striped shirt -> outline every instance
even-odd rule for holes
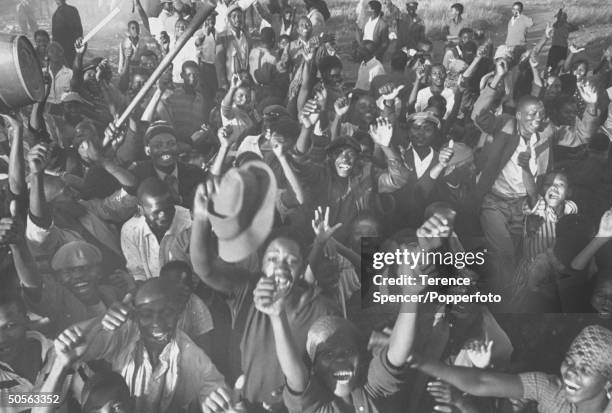
[[[9,394],[30,393],[42,384],[47,374],[49,373],[52,362],[53,348],[53,342],[38,332],[31,330],[26,332],[26,339],[29,340],[39,341],[41,350],[40,359],[42,362],[42,370],[39,372],[35,383],[31,383],[28,379],[21,376],[13,370],[13,368],[6,363],[0,362],[0,410],[4,413],[15,413],[23,409],[17,408],[7,407],[8,397]]]
[[[534,207],[530,209],[527,199],[523,206],[523,211],[525,215],[523,235],[523,250],[524,258],[529,259],[535,258],[536,255],[553,247],[555,241],[556,231],[556,225],[560,217],[553,208],[547,205],[543,197],[540,196]],[[578,214],[578,206],[572,201],[565,200],[562,215]]]

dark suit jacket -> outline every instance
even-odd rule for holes
[[[181,201],[180,205],[186,208],[191,209],[192,204],[195,191],[199,183],[204,183],[206,178],[205,172],[199,168],[193,165],[177,162],[178,172],[178,178],[179,194],[181,197]],[[159,177],[151,160],[134,163],[130,169],[137,176],[139,184],[145,179],[151,177]],[[135,196],[137,188],[130,188],[129,192]]]

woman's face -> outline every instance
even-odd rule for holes
[[[606,386],[611,385],[602,375],[588,367],[588,365],[582,357],[578,355],[566,357],[561,366],[561,375],[563,382],[563,388],[565,395],[567,401],[574,404],[587,401],[596,398],[606,391]]]

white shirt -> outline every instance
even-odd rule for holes
[[[417,178],[421,178],[425,173],[433,160],[434,151],[430,148],[429,154],[425,158],[421,159],[416,151],[412,149],[413,153],[415,169],[416,175],[417,173]]]
[[[85,360],[104,359],[112,364],[113,369],[123,376],[135,401],[134,413],[159,413],[177,411],[185,408],[188,404],[199,396],[201,401],[217,388],[225,386],[223,376],[219,373],[210,359],[183,331],[177,329],[174,339],[168,343],[159,356],[159,362],[154,367],[141,339],[139,329],[135,321],[129,320],[120,328],[112,332],[105,331],[99,323],[88,334],[87,340],[90,344],[83,358]]]
[[[50,93],[47,102],[51,104],[61,104],[61,98],[63,94],[70,91],[70,83],[73,75],[73,71],[65,66],[62,66],[58,72],[54,76],[51,71],[49,71],[52,80],[51,85]]]
[[[423,112],[427,108],[429,99],[433,96],[433,94],[430,87],[426,87],[418,92],[415,107],[415,112]],[[445,98],[446,102],[446,111],[444,117],[445,121],[449,117],[451,113],[455,103],[455,95],[452,89],[448,88],[444,88],[441,94],[441,96]]]
[[[126,259],[128,272],[133,276],[136,281],[144,281],[148,279],[158,277],[161,267],[167,262],[173,259],[170,253],[170,247],[175,243],[178,236],[183,230],[191,227],[191,216],[189,210],[180,206],[175,206],[175,215],[169,229],[167,230],[160,243],[147,224],[144,216],[137,216],[130,219],[124,224],[121,230],[121,248]]]
[[[520,153],[528,151],[532,154],[529,163],[531,174],[535,176],[538,171],[537,158],[535,148],[538,141],[537,134],[532,134],[528,145],[523,138],[519,138],[519,143],[514,153],[511,158],[501,171],[492,188],[493,192],[506,197],[519,197],[527,195],[526,189],[523,182],[522,175],[522,169],[518,163],[518,157]]]
[[[361,40],[368,40],[373,41],[374,39],[374,30],[379,20],[379,17],[378,17],[374,19],[370,19],[365,23],[363,33],[363,39]]]
[[[175,31],[175,25],[179,18],[179,16],[177,12],[170,13],[163,9],[158,16],[159,26],[159,31],[165,31],[171,38],[174,37]],[[155,33],[156,36],[160,33]]]
[[[356,89],[360,89],[362,90],[369,91],[371,82],[376,76],[380,75],[385,74],[384,68],[381,62],[374,57],[367,62],[362,62],[359,68],[357,80],[355,86]]]

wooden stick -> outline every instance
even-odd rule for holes
[[[115,121],[114,125],[118,128],[127,120],[131,113],[154,85],[156,81],[160,78],[163,73],[170,65],[174,59],[187,42],[202,25],[216,8],[210,4],[204,4],[194,17],[185,31],[177,41],[174,48],[165,56],[158,66],[145,83],[137,94],[129,104],[119,118]]]
[[[101,21],[88,33],[85,35],[83,39],[83,43],[88,42],[94,36],[120,12],[120,9],[117,7],[114,9]]]

